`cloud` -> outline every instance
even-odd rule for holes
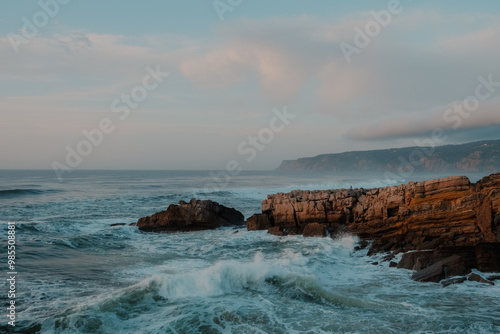
[[[360,148],[375,148],[379,141],[397,139],[399,143],[427,134],[435,128],[442,128],[449,132],[472,131],[479,139],[481,131],[492,131],[499,122],[498,93],[461,123],[459,129],[452,129],[453,124],[443,120],[443,114],[453,101],[460,101],[473,93],[477,85],[477,77],[491,75],[500,82],[500,70],[498,64],[500,25],[496,15],[447,14],[412,10],[409,6],[358,54],[354,54],[352,63],[347,63],[339,46],[341,42],[353,43],[356,27],[362,28],[373,19],[369,12],[333,20],[311,16],[229,20],[216,25],[208,38],[165,35],[130,36],[78,31],[60,31],[57,35],[33,38],[15,55],[7,38],[0,38],[0,83],[3,89],[0,105],[4,117],[0,126],[11,134],[22,133],[26,141],[23,148],[30,152],[30,142],[51,138],[49,147],[60,151],[73,136],[80,136],[81,129],[92,126],[109,110],[111,101],[141,82],[147,65],[159,65],[171,74],[131,116],[116,135],[116,142],[131,143],[127,137],[133,132],[140,150],[130,143],[131,154],[147,155],[151,124],[158,148],[175,141],[178,161],[201,142],[206,146],[199,159],[221,157],[221,147],[231,150],[245,137],[255,133],[269,122],[268,110],[285,105],[297,115],[296,123],[280,135],[272,158],[278,163],[283,153],[294,157]],[[126,151],[122,144],[116,143],[116,151]],[[183,131],[172,131],[173,124]]]
[[[353,43],[355,26],[363,29],[366,23],[374,20],[369,13],[363,13],[358,17],[338,22],[326,22],[313,17],[283,18],[236,21],[228,23],[216,31],[220,40],[208,50],[198,50],[198,54],[181,62],[180,67],[183,74],[195,83],[205,87],[228,87],[239,82],[259,80],[262,96],[273,103],[291,103],[309,94],[316,100],[309,111],[330,114],[345,120],[362,116],[378,118],[431,109],[458,99],[470,90],[471,86],[478,75],[498,71],[496,55],[500,54],[500,44],[491,42],[500,34],[500,28],[494,15],[445,15],[434,12],[414,11],[407,9],[396,18],[358,54],[354,54],[352,63],[348,64],[339,46],[341,42]],[[312,83],[315,88],[313,92],[303,88]],[[432,35],[425,32],[429,26],[433,26]],[[465,35],[460,32],[469,27],[471,32]]]
[[[194,82],[207,86],[231,85],[244,80],[253,79],[260,81],[262,94],[275,103],[284,103],[292,101],[304,83],[320,74],[330,61],[331,54],[340,54],[337,45],[331,39],[332,32],[328,30],[326,25],[317,22],[314,18],[306,16],[292,19],[278,18],[263,20],[245,20],[226,25],[215,30],[225,40],[207,52],[202,52],[184,61],[180,65],[181,71]]]
[[[427,136],[437,129],[443,130],[449,133],[452,132],[490,127],[496,125],[500,125],[500,99],[496,99],[481,103],[477,109],[469,112],[462,108],[462,113],[457,111],[453,107],[462,103],[458,101],[442,108],[425,112],[412,113],[404,116],[387,119],[371,124],[359,127],[355,127],[346,133],[347,138],[358,140],[382,140],[403,137],[416,137]]]

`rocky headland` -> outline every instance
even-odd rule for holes
[[[493,174],[473,183],[465,176],[445,178],[374,189],[347,189],[312,191],[295,191],[270,195],[262,203],[262,213],[254,215],[247,220],[247,230],[266,230],[270,233],[281,236],[292,234],[302,234],[306,236],[317,236],[334,235],[344,232],[352,233],[371,243],[369,255],[382,252],[388,253],[387,259],[391,260],[397,254],[404,253],[401,260],[396,265],[401,268],[418,270],[413,279],[421,281],[438,281],[449,276],[468,274],[474,268],[484,272],[500,272],[500,174]]]
[[[370,247],[367,255],[386,253],[384,260],[390,262],[390,266],[414,270],[413,280],[438,282],[449,277],[469,275],[474,268],[482,272],[500,272],[500,174],[492,174],[473,184],[465,175],[371,189],[345,189],[310,191],[295,191],[270,195],[262,203],[262,212],[247,218],[246,225],[248,230],[265,230],[274,235],[281,236],[301,234],[306,237],[334,237],[347,232],[356,235],[362,240],[358,248]],[[164,211],[139,219],[136,224],[140,230],[148,232],[182,232],[214,229],[223,226],[244,226],[244,217],[240,212],[212,201],[192,199],[189,203],[182,201],[177,205],[172,204]],[[472,273],[467,279],[492,283]],[[467,278],[463,277],[442,283],[445,285],[461,282]],[[402,252],[399,262],[391,261]]]
[[[294,171],[314,171],[357,172],[387,172],[398,173],[402,170],[409,170],[420,173],[427,172],[434,172],[449,173],[454,172],[483,173],[487,174],[500,171],[500,140],[491,140],[455,145],[450,145],[431,147],[412,147],[365,151],[358,151],[320,155],[313,157],[301,158],[294,160],[286,160],[281,163],[279,170]]]

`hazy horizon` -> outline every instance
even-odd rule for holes
[[[500,68],[498,64],[500,28],[500,2],[484,1],[479,5],[465,1],[359,1],[355,3],[336,3],[324,0],[308,3],[297,1],[150,1],[146,3],[116,1],[47,0],[34,2],[9,0],[0,2],[0,71],[1,75],[0,169],[119,170],[274,170],[282,161],[331,153],[416,146],[420,144],[444,145],[500,138]]]

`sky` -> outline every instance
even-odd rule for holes
[[[388,1],[211,0],[143,1],[107,0],[1,0],[0,8],[0,169],[144,169],[261,170],[278,168],[280,161],[329,153],[422,145],[441,145],[500,138],[500,2],[495,0],[469,1],[392,0]]]

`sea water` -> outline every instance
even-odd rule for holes
[[[192,198],[210,199],[241,211],[247,217],[260,211],[261,201],[269,194],[297,189],[323,189],[386,186],[388,181],[374,175],[300,174],[276,172],[243,172],[239,175],[214,180],[213,173],[202,171],[73,171],[60,182],[52,171],[0,171],[0,218],[3,266],[0,277],[3,282],[0,298],[4,307],[0,319],[0,332],[37,333],[352,333],[500,333],[500,283],[494,286],[473,282],[444,287],[435,283],[420,283],[410,280],[411,271],[389,267],[381,256],[367,257],[366,250],[355,251],[357,237],[350,235],[340,235],[335,238],[304,238],[300,236],[277,237],[262,231],[248,231],[243,227],[184,233],[159,234],[142,232],[129,224],[178,202]],[[15,327],[8,324],[8,296],[7,239],[9,222],[15,223],[16,248]],[[440,175],[413,175],[414,179],[434,178]],[[408,180],[391,180],[395,185]]]

